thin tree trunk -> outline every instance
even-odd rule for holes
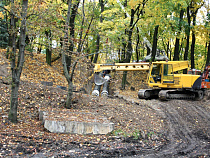
[[[51,59],[52,53],[50,49],[48,47],[46,50],[46,63],[51,66]]]
[[[18,100],[18,96],[19,82],[17,83],[12,82],[11,91],[10,107],[9,116],[10,121],[15,123],[16,121],[17,123],[17,114]]]
[[[96,49],[97,55],[96,53],[94,59],[93,63],[97,63],[99,53],[100,47],[100,36],[98,32],[97,36],[96,45]],[[103,21],[102,12],[103,14],[104,8],[104,0],[99,0],[100,5],[101,9],[100,23],[104,22]]]
[[[169,55],[169,48],[170,42],[168,40],[167,47],[167,51],[166,49],[167,58]]]
[[[192,37],[191,52],[191,69],[195,68],[194,57],[195,43],[196,39],[195,35],[195,31],[193,28],[192,33]],[[196,11],[192,14],[193,20],[193,25],[195,28],[196,22],[196,17],[197,11]]]
[[[13,38],[13,48],[11,66],[12,75],[11,92],[10,104],[9,119],[13,122],[17,122],[17,116],[18,98],[18,92],[20,80],[20,77],[21,75],[24,62],[24,52],[25,48],[26,30],[26,19],[28,4],[28,0],[23,0],[22,5],[22,18],[20,30],[20,35],[19,40],[20,38],[19,47],[19,51],[17,65],[16,67],[16,55],[15,30],[15,21],[14,16],[13,14],[11,20],[11,24],[13,31],[12,40]],[[14,0],[12,0],[12,7],[14,7]]]
[[[190,33],[190,22],[191,24],[189,9],[189,5],[187,8],[187,13],[188,25],[186,31],[187,39],[186,40],[186,44],[184,56],[184,60],[188,60],[189,45]]]
[[[65,106],[67,108],[71,108],[72,104],[71,99],[72,101],[71,97],[72,99],[71,92],[72,94],[71,90],[72,91],[70,84],[71,86],[71,80],[69,74],[70,66],[70,64],[68,69],[68,65],[67,62],[69,62],[68,59],[69,61],[69,56],[67,54],[69,51],[68,43],[69,39],[68,33],[70,20],[70,15],[72,3],[72,1],[70,0],[68,2],[68,8],[66,22],[65,28],[64,41],[62,55],[62,61],[64,73],[64,75],[68,83],[68,89],[67,100]]]
[[[147,54],[148,56],[151,52],[150,48],[147,46],[146,45],[147,50]]]
[[[207,56],[206,65],[210,64],[210,40],[208,44],[208,49]]]
[[[51,64],[52,52],[50,48],[51,44],[47,44],[48,45],[46,49],[46,63],[51,66]],[[51,30],[47,30],[46,29],[45,34],[47,38],[47,43],[50,42],[51,43]]]
[[[155,29],[153,39],[153,43],[152,50],[151,61],[154,62],[155,60],[156,53],[157,47],[158,35],[158,31],[159,25],[155,26]]]
[[[181,28],[182,24],[182,23],[184,12],[184,11],[182,8],[180,12],[179,26],[179,30],[177,34],[175,45],[174,54],[174,58],[173,59],[174,61],[178,61],[179,59],[179,44],[180,40],[179,37],[181,30],[182,26]]]
[[[96,50],[97,54],[96,52],[93,63],[97,63],[98,57],[100,46],[100,35],[98,33],[96,43]]]
[[[73,40],[75,36],[74,33],[75,35],[75,19],[77,14],[78,8],[80,1],[81,0],[77,0],[73,6],[72,9],[71,7],[69,11],[68,9],[69,15],[66,17],[69,18],[68,26],[70,31],[70,38],[68,38],[68,41],[70,45],[69,46],[69,51],[66,52],[66,61],[68,73],[70,70],[71,62],[72,58],[72,54],[74,49],[74,42]],[[71,10],[71,15],[70,13]],[[72,0],[68,0],[70,1]]]
[[[124,62],[129,63],[130,63],[130,61],[132,53],[132,34],[133,32],[132,25],[133,27],[134,17],[135,12],[132,8],[131,10],[131,15],[130,28],[128,32],[128,44],[127,48],[126,59],[125,58]],[[122,89],[125,89],[126,80],[127,76],[127,71],[124,71],[122,81]]]
[[[137,35],[136,48],[136,57],[138,59],[136,59],[138,63],[140,56],[139,58],[139,53],[138,49],[140,40],[139,31],[138,26],[137,29]]]

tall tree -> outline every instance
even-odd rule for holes
[[[206,65],[210,64],[210,40],[208,43],[208,47],[207,56]]]
[[[100,36],[98,32],[97,36],[96,45],[96,52],[93,63],[97,63],[99,53],[100,47]],[[104,22],[103,21],[102,13],[104,12],[104,6],[105,4],[104,0],[99,0],[99,2],[101,10],[100,23]]]
[[[46,48],[47,46],[46,51],[46,63],[51,66],[52,51],[51,48],[51,30],[46,30],[45,33],[47,39],[47,43]]]
[[[159,26],[158,24],[156,27],[155,25],[155,29],[153,39],[152,53],[151,58],[152,56],[151,61],[154,62],[155,61],[155,57],[157,48],[158,34],[158,30]]]
[[[127,38],[128,39],[126,48],[127,48],[124,61],[122,61],[128,63],[130,62],[133,50],[132,41],[133,30],[136,25],[140,19],[140,17],[142,14],[146,4],[147,0],[143,0],[143,1],[134,5],[132,4],[130,4],[131,6],[130,21],[129,26],[126,30]],[[125,71],[123,75],[122,82],[122,89],[125,89],[126,80],[127,76],[127,72]],[[136,14],[136,18],[135,16]]]
[[[195,46],[196,37],[195,34],[195,29],[193,29],[192,32],[192,37],[191,52],[191,69],[195,68],[194,54]],[[192,15],[193,19],[193,25],[195,28],[196,22],[196,18],[197,10],[195,13],[194,11]]]
[[[184,9],[182,8],[180,11],[179,21],[178,26],[178,30],[175,43],[174,54],[174,58],[173,59],[174,61],[179,60],[179,59],[180,47],[179,49],[180,45],[180,37],[179,37],[181,32],[182,26],[182,22],[184,13]]]
[[[8,44],[8,38],[9,34],[8,29],[8,18],[7,13],[3,8],[6,4],[7,5],[8,2],[6,0],[1,2],[0,1],[0,5],[2,8],[0,8],[0,47],[2,48],[6,48]]]
[[[10,104],[9,119],[13,122],[17,122],[17,116],[18,98],[18,92],[20,81],[20,77],[21,75],[24,62],[25,41],[26,37],[26,21],[28,5],[28,0],[22,0],[22,9],[21,18],[20,35],[19,40],[20,38],[19,47],[18,58],[16,58],[16,41],[15,30],[16,32],[15,23],[15,8],[14,0],[12,0],[11,3],[11,20],[12,36],[12,40],[13,48],[11,56],[12,57],[11,62],[12,81],[11,86],[11,99]]]
[[[207,32],[208,36],[207,34],[208,38],[208,43],[207,41],[208,45],[207,56],[206,62],[206,65],[210,64],[210,12],[208,13],[207,14],[207,20],[205,26],[206,27],[208,31]]]
[[[195,63],[194,59],[195,49],[196,35],[195,36],[196,29],[195,31],[196,23],[196,19],[198,11],[198,9],[199,9],[204,5],[204,1],[201,0],[199,1],[192,0],[192,10],[191,8],[192,15],[191,15],[193,19],[192,21],[193,23],[192,22],[193,26],[192,33],[192,37],[191,52],[191,69],[195,68]]]
[[[81,30],[79,32],[79,41],[77,44],[73,41],[77,41],[75,37],[75,19],[78,14],[77,12],[80,1],[80,0],[75,1],[75,3],[74,4],[72,0],[69,0],[68,3],[68,8],[67,13],[66,22],[64,30],[64,41],[62,53],[62,61],[64,72],[64,74],[68,83],[68,91],[67,98],[65,106],[66,108],[70,108],[72,107],[73,87],[73,83],[72,83],[74,75],[74,71],[77,64],[77,59],[78,59],[82,49],[84,42],[80,42],[85,40],[87,36],[88,32],[89,31],[83,31],[86,32],[82,40],[82,36],[84,25],[81,26]],[[82,22],[80,23],[84,24],[84,0],[83,0],[82,7],[83,13]],[[93,18],[92,17],[88,25],[87,30],[89,30],[92,23]],[[74,51],[76,46],[77,45],[77,49],[78,50]],[[78,58],[76,59],[75,60],[75,55]]]
[[[188,25],[186,27],[186,32],[185,30],[186,34],[186,44],[184,56],[184,60],[187,60],[188,58],[189,47],[190,33],[191,18],[190,13],[190,6],[188,6],[187,9],[187,17]]]

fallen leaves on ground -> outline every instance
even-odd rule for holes
[[[130,154],[135,148],[135,152],[145,148],[155,148],[165,143],[164,135],[159,135],[159,133],[163,133],[164,127],[160,119],[154,112],[154,110],[150,109],[142,104],[137,105],[137,104],[118,98],[101,98],[103,97],[93,98],[86,94],[74,94],[74,104],[71,110],[73,112],[83,111],[107,118],[107,119],[115,124],[115,131],[107,135],[89,135],[63,134],[51,133],[45,130],[38,116],[38,108],[46,108],[63,109],[65,112],[64,106],[67,95],[67,91],[57,88],[56,85],[67,86],[64,76],[62,74],[62,69],[60,61],[56,61],[50,68],[45,62],[45,56],[41,54],[34,54],[34,56],[26,55],[26,60],[21,78],[18,100],[18,123],[14,124],[8,121],[8,115],[10,103],[10,85],[0,82],[0,105],[1,109],[0,118],[0,156],[22,156],[38,154],[49,157],[50,156],[57,155],[58,158],[67,155],[73,155],[74,157],[91,155],[100,157],[109,155],[115,157],[124,154]],[[78,64],[76,75],[74,84],[79,88],[84,86],[87,82],[87,77],[91,77],[91,72],[87,70],[91,67],[89,63],[86,65],[86,60]],[[1,53],[1,63],[4,67],[3,68],[7,70],[9,63]],[[53,86],[45,86],[41,84],[41,81],[53,82]],[[125,95],[136,98],[134,91],[129,91]],[[144,135],[135,140],[131,136],[134,134],[138,135],[140,132]],[[0,76],[8,76],[8,71],[4,71]],[[77,119],[84,120],[84,116],[77,116]],[[115,89],[119,88],[117,83],[115,85]],[[150,138],[149,134],[154,136]],[[134,83],[138,81],[136,79]]]

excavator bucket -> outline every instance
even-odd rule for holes
[[[94,83],[99,86],[104,84],[107,80],[101,76],[101,73],[95,73],[94,76]]]

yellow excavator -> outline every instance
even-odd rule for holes
[[[150,66],[147,81],[148,84],[151,89],[145,89],[139,90],[138,95],[139,99],[148,99],[152,98],[157,97],[162,100],[179,99],[190,99],[199,100],[203,99],[205,93],[205,89],[201,87],[202,78],[201,75],[185,74],[179,74],[179,71],[184,69],[188,69],[189,67],[188,61],[159,61],[157,62],[153,62]]]
[[[188,69],[189,67],[188,61],[156,61],[158,62],[146,63],[126,63],[104,64],[96,64],[94,70],[96,74],[100,74],[101,71],[105,72],[114,71],[134,71],[149,70],[147,79],[147,83],[151,89],[143,89],[139,90],[138,95],[139,99],[145,99],[158,98],[162,100],[179,99],[192,99],[199,100],[203,99],[205,93],[205,89],[201,87],[202,79],[200,75],[184,74],[179,74],[179,70]],[[107,94],[107,82],[109,78],[104,77],[108,74],[104,74],[102,75],[95,75],[95,85],[96,85],[92,94],[95,95],[99,95],[100,87],[102,84],[106,84],[103,89],[102,94]]]

